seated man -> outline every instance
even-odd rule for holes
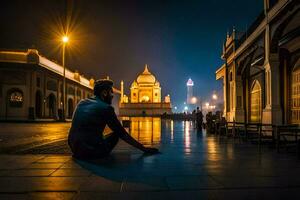
[[[128,134],[119,121],[111,105],[113,96],[113,81],[104,79],[105,80],[99,80],[95,82],[94,91],[94,97],[88,98],[80,101],[74,112],[72,123],[69,133],[68,142],[75,158],[84,159],[89,159],[105,157],[110,153],[117,143],[119,138],[123,139],[124,141],[146,153],[157,153],[158,149],[145,147]],[[113,132],[104,138],[103,134],[106,124]]]

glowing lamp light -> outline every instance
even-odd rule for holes
[[[69,40],[70,39],[66,36],[62,36],[64,37],[62,39],[63,43],[67,43]]]
[[[186,107],[185,105],[184,110],[187,111],[188,109],[187,105]]]
[[[192,105],[193,104],[196,104],[197,102],[197,98],[195,97],[194,96],[191,100]]]
[[[209,107],[209,103],[207,103],[209,102],[205,103],[206,107]]]
[[[218,98],[216,94],[213,94],[212,97],[215,101],[217,98]]]
[[[177,110],[177,106],[175,106],[174,109]]]

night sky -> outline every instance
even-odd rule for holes
[[[229,0],[225,1],[219,0],[187,0],[183,1],[175,0],[137,0],[101,1],[83,0],[65,1],[59,0],[43,1],[7,0],[1,1],[0,14],[0,49],[26,49],[34,46],[42,54],[52,60],[61,61],[59,36],[63,29],[61,24],[68,24],[70,32],[70,43],[68,47],[67,61],[66,65],[73,70],[77,70],[88,77],[101,78],[108,76],[115,81],[116,87],[120,87],[120,79],[125,81],[125,90],[128,95],[131,82],[143,71],[145,63],[149,65],[151,71],[161,83],[163,95],[170,94],[174,105],[182,105],[186,97],[186,80],[191,77],[195,83],[194,90],[195,95],[205,99],[209,98],[214,90],[221,93],[222,86],[220,81],[215,81],[215,70],[223,63],[220,58],[223,42],[226,37],[226,32],[235,26],[237,30],[244,31],[261,11],[263,7],[263,0]]]

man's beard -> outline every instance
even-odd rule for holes
[[[104,98],[103,101],[108,104],[111,105],[112,103],[112,98],[108,96]]]

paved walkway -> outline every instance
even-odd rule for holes
[[[121,141],[108,159],[86,162],[75,160],[69,155],[44,155],[40,154],[24,155],[0,155],[0,199],[140,199],[242,199],[300,199],[300,163],[294,154],[285,152],[278,154],[275,150],[268,147],[263,147],[260,152],[257,145],[248,143],[241,143],[231,140],[219,139],[213,136],[207,136],[205,132],[197,133],[188,123],[180,122],[174,122],[174,127],[170,129],[162,126],[161,142],[156,145],[162,153],[158,155],[146,156]]]

